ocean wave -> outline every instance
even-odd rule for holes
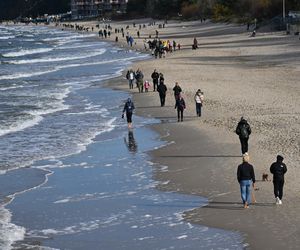
[[[0,36],[0,40],[6,40],[15,38],[15,36],[2,36],[1,38]]]
[[[12,249],[12,245],[17,241],[23,240],[25,235],[25,228],[16,225],[11,223],[11,213],[6,209],[2,207],[0,209],[0,249],[4,250],[8,250]]]
[[[37,49],[27,50],[23,49],[19,51],[6,53],[7,54],[3,54],[3,57],[18,57],[28,55],[44,53],[49,52],[53,50],[52,48],[41,48]]]
[[[57,68],[52,68],[54,69],[50,69],[45,71],[32,72],[32,73],[25,72],[27,73],[24,72],[15,74],[7,75],[0,75],[0,80],[10,80],[15,79],[26,78],[34,76],[44,75],[45,74],[54,72],[58,70]]]
[[[7,63],[14,64],[30,64],[48,62],[55,62],[66,61],[83,59],[91,57],[98,56],[105,53],[106,51],[106,49],[100,49],[98,50],[97,50],[92,53],[86,53],[83,55],[79,56],[61,57],[56,57],[50,58],[52,57],[46,58],[32,59],[22,60],[18,60],[10,61]]]
[[[32,117],[31,119],[23,120],[20,121],[13,125],[12,125],[8,128],[1,128],[0,132],[0,136],[3,136],[7,134],[13,133],[18,131],[23,130],[27,128],[32,127],[40,123],[43,119],[43,117],[42,116],[38,116],[32,115]]]

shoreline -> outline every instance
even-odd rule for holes
[[[151,116],[161,120],[161,124],[150,126],[169,142],[174,142],[165,148],[157,149],[150,153],[153,161],[169,167],[169,173],[159,173],[155,170],[154,179],[165,181],[170,183],[158,188],[164,191],[173,191],[208,197],[210,204],[205,207],[186,212],[185,219],[189,222],[232,231],[240,231],[245,237],[245,241],[251,249],[297,249],[300,234],[297,224],[300,220],[297,210],[297,204],[299,200],[296,195],[300,187],[296,182],[299,175],[295,168],[298,162],[297,155],[286,157],[288,168],[288,178],[285,188],[286,192],[284,206],[275,208],[271,182],[258,182],[260,190],[256,194],[258,202],[247,211],[243,210],[240,203],[239,190],[235,176],[236,167],[240,162],[240,152],[238,139],[232,132],[233,127],[241,114],[246,113],[251,119],[252,128],[258,129],[258,133],[253,135],[250,140],[250,150],[251,162],[256,168],[257,179],[260,179],[261,173],[267,169],[276,156],[273,152],[282,148],[284,144],[279,146],[271,143],[271,151],[269,146],[270,140],[265,140],[268,135],[263,129],[273,125],[269,120],[264,120],[263,116],[272,119],[272,114],[282,113],[281,118],[288,116],[286,108],[290,106],[292,119],[297,121],[299,116],[294,98],[298,93],[299,89],[295,87],[291,89],[294,93],[285,88],[293,86],[289,84],[283,86],[275,85],[275,90],[270,89],[271,80],[297,79],[295,74],[289,78],[289,74],[293,69],[297,73],[297,65],[290,70],[280,71],[278,67],[288,60],[284,57],[277,57],[275,49],[269,48],[274,55],[275,61],[271,58],[263,59],[264,53],[263,49],[269,46],[280,44],[282,35],[269,35],[270,43],[262,36],[249,43],[267,44],[255,50],[243,52],[236,46],[234,51],[227,51],[227,45],[239,44],[245,46],[244,41],[237,35],[226,37],[220,42],[218,37],[215,42],[213,38],[202,38],[205,51],[200,49],[194,52],[184,50],[159,60],[152,59],[139,61],[131,66],[135,69],[140,67],[147,78],[158,62],[159,68],[167,78],[167,84],[169,91],[167,98],[167,106],[163,108],[159,107],[158,94],[151,91],[148,95],[136,93],[136,89],[128,92],[133,94],[135,102],[143,104],[138,107],[137,114],[144,116]],[[196,87],[191,81],[200,80],[203,85],[206,101],[204,108],[204,117],[199,120],[194,114],[193,102],[189,100],[187,113],[188,118],[183,123],[177,124],[173,107],[173,101],[171,91],[172,84],[178,80],[183,84],[185,98],[191,100],[193,92]],[[242,90],[237,83],[242,79],[248,79],[252,83],[246,89],[248,96],[244,97],[238,94]],[[277,103],[270,101],[282,96],[282,92],[293,101],[292,105],[287,101],[280,103],[278,109],[269,107]],[[266,90],[270,91],[265,101],[261,101],[254,96]],[[259,83],[264,74],[272,79],[268,82]],[[222,83],[217,77],[215,68],[210,68],[209,64],[217,68],[218,75],[228,86]],[[263,56],[255,59],[249,56],[255,52]],[[233,85],[230,81],[229,70],[235,80]],[[127,81],[123,79],[122,90],[126,89]],[[279,134],[281,138],[287,134],[279,130]],[[197,67],[201,68],[200,79],[197,71]],[[277,127],[284,128],[288,125],[284,123]],[[255,80],[250,77],[258,79],[257,83],[263,86],[255,85]],[[177,70],[184,66],[184,73]],[[115,78],[118,86],[121,78]],[[278,133],[276,126],[271,132]],[[279,73],[284,73],[283,77],[279,79]],[[231,67],[238,70],[232,73]],[[228,102],[222,100],[229,96]],[[245,104],[239,104],[243,99]],[[234,112],[236,116],[236,121],[233,117]],[[238,99],[233,100],[230,95]],[[284,51],[284,46],[279,47]]]
[[[161,120],[161,124],[150,126],[169,142],[175,142],[162,149],[153,150],[150,154],[154,162],[162,165],[166,165],[171,169],[169,173],[159,173],[155,172],[154,179],[162,181],[169,181],[168,185],[157,187],[163,191],[173,191],[207,197],[210,205],[186,212],[184,216],[186,221],[211,227],[240,232],[245,236],[245,248],[256,249],[297,249],[299,230],[291,225],[296,225],[300,218],[295,211],[299,200],[296,196],[297,187],[293,190],[297,174],[294,170],[296,176],[291,180],[286,181],[285,188],[286,192],[284,205],[280,207],[275,207],[271,182],[263,182],[259,181],[263,171],[268,171],[268,167],[275,159],[276,154],[272,155],[269,151],[256,146],[260,143],[258,135],[252,136],[250,140],[251,162],[256,168],[257,185],[261,190],[254,193],[258,202],[245,212],[241,204],[239,190],[235,175],[237,165],[241,162],[240,148],[237,136],[229,131],[227,126],[233,129],[232,121],[228,124],[211,124],[211,114],[201,122],[188,111],[188,121],[176,125],[175,113],[168,101],[172,98],[169,91],[166,108],[159,107],[159,99],[157,93],[141,94],[128,90],[133,96],[136,103],[153,103],[154,105],[141,105],[137,112],[141,116],[152,116]],[[135,63],[132,68],[142,68],[144,75],[148,77],[155,64],[166,61],[170,61],[170,58],[157,60],[153,59]],[[217,178],[219,170],[222,174],[226,171],[224,176],[226,183],[220,183]],[[276,40],[278,36],[283,40],[281,33],[268,35],[268,39]],[[277,69],[278,62],[274,65],[266,61],[265,67]],[[297,157],[295,163],[287,158],[289,167],[297,165]],[[265,42],[264,37],[260,37],[255,42]],[[211,100],[207,100],[209,105],[205,113],[211,109]],[[123,78],[123,88],[126,89],[127,81]],[[170,66],[162,65],[166,69],[170,69]],[[191,97],[190,93],[185,93],[186,96]],[[249,107],[247,100],[245,107]],[[194,109],[189,102],[190,109]],[[248,69],[253,72],[252,66]],[[292,178],[289,172],[288,178]],[[289,43],[292,38],[288,37]],[[250,110],[256,111],[252,107]],[[203,140],[206,145],[202,145]],[[170,82],[168,86],[170,90]],[[196,148],[200,150],[192,150]]]

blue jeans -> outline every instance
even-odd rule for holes
[[[244,180],[240,181],[240,186],[241,196],[243,203],[247,202],[247,204],[250,204],[251,202],[251,189],[252,181],[250,180]]]

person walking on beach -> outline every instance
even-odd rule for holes
[[[159,76],[159,74],[156,70],[155,68],[154,71],[151,76],[151,77],[153,80],[153,91],[157,91],[156,90],[158,86]]]
[[[177,107],[177,112],[178,122],[183,121],[183,112],[186,107],[185,102],[182,96],[180,94],[177,100],[176,99],[175,110]]]
[[[271,164],[270,171],[273,175],[273,179],[274,193],[276,201],[276,204],[281,205],[282,203],[283,192],[284,180],[284,176],[287,171],[287,167],[286,166],[284,162],[283,164],[283,159],[284,159],[281,155],[277,155],[277,161]]]
[[[144,84],[143,81],[144,76],[141,70],[139,68],[136,72],[135,77],[136,77],[136,81],[139,92],[139,93],[143,92],[144,85],[142,84]]]
[[[173,89],[175,100],[176,102],[177,98],[178,100],[180,95],[182,91],[182,90],[178,83],[179,82],[176,82],[174,88]]]
[[[133,112],[135,108],[134,104],[130,98],[128,98],[124,106],[123,111],[122,118],[124,118],[124,114],[126,113],[127,122],[128,124],[128,128],[131,128],[132,126],[132,118]]]
[[[157,88],[157,90],[159,94],[160,99],[161,107],[165,106],[165,101],[167,89],[167,87],[164,83],[164,81],[161,81]]]
[[[240,185],[240,189],[242,201],[244,206],[244,208],[248,208],[251,203],[251,185],[255,190],[255,175],[253,166],[249,163],[249,155],[244,155],[243,158],[243,163],[238,166],[237,173],[237,179]]]
[[[241,117],[240,121],[237,126],[235,131],[236,133],[239,137],[241,145],[241,150],[243,155],[244,154],[248,153],[248,143],[249,137],[251,133],[251,129],[249,124],[248,124],[247,120],[242,117]]]
[[[194,49],[194,50],[198,49],[198,42],[196,38],[196,36],[193,41],[193,44],[192,49]]]
[[[133,70],[131,69],[127,72],[126,77],[129,83],[129,89],[133,89],[133,83],[135,78],[135,74]]]
[[[196,105],[196,112],[198,117],[201,117],[201,111],[203,104],[204,97],[203,94],[199,88],[196,93],[194,98]]]

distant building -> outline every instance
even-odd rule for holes
[[[126,11],[127,4],[128,0],[71,0],[71,4],[72,18],[75,19],[80,19],[88,17],[94,17],[101,16],[105,13],[110,12],[117,12],[122,13]]]

